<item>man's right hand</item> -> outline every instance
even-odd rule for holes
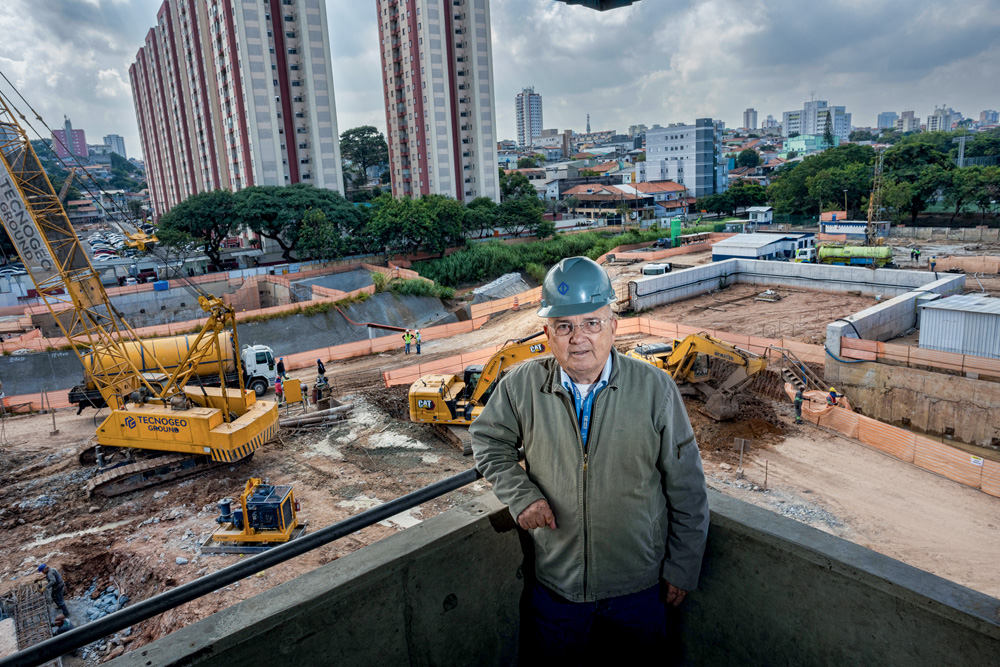
[[[519,514],[517,521],[520,527],[526,530],[545,527],[547,526],[552,529],[556,529],[556,524],[554,515],[546,499],[541,499],[535,501]]]

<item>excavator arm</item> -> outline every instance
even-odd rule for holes
[[[549,351],[547,344],[542,341],[530,342],[544,334],[544,332],[539,332],[525,338],[511,341],[489,359],[485,365],[477,383],[469,398],[470,402],[474,405],[478,403],[483,396],[504,370],[527,359],[545,354]]]
[[[628,352],[628,356],[640,359],[663,369],[683,388],[687,386],[694,387],[706,401],[703,411],[711,417],[719,421],[730,419],[736,415],[740,407],[734,396],[768,366],[768,357],[754,354],[702,332],[674,340],[671,346],[640,346]],[[734,364],[738,367],[716,387],[710,387],[706,382],[709,378],[706,366],[700,368],[698,362],[703,356],[723,360]]]

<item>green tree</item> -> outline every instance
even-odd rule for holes
[[[520,169],[535,168],[539,167],[539,163],[537,158],[533,156],[526,156],[518,159],[517,162],[517,168]]]
[[[305,213],[311,209],[321,209],[335,226],[343,213],[337,209],[354,208],[338,192],[301,183],[287,186],[252,186],[239,191],[234,195],[235,211],[240,223],[265,238],[272,240],[280,247],[284,261],[296,261],[292,254],[296,248]]]
[[[759,153],[751,147],[740,152],[736,160],[736,167],[744,167],[755,168],[761,164],[761,158]]]
[[[636,155],[633,159],[633,163],[646,162],[647,160],[646,156],[646,152],[641,152]]]
[[[923,212],[940,191],[947,186],[951,178],[948,172],[954,169],[954,165],[945,153],[937,149],[934,145],[943,145],[932,136],[932,141],[923,142],[905,138],[886,153],[884,157],[884,168],[887,181],[901,182],[909,184],[910,200],[904,203],[900,202],[901,210],[909,215],[913,225],[918,215]],[[923,133],[933,135],[950,133]]]
[[[360,178],[360,184],[367,183],[367,172],[369,168],[388,164],[388,148],[384,135],[373,126],[366,125],[349,129],[342,133],[340,139],[340,147],[345,173],[352,172]]]
[[[752,206],[761,206],[767,204],[767,193],[764,187],[755,182],[738,179],[732,183],[726,193],[728,196],[729,204],[734,215],[738,208],[746,208]]]
[[[426,204],[419,199],[401,198],[397,199],[388,194],[384,194],[375,201],[368,229],[380,248],[388,254],[412,254],[420,251],[429,240],[433,243],[437,234],[436,223]]]
[[[579,177],[596,177],[601,176],[599,172],[595,170],[585,168],[579,171]]]
[[[204,245],[204,240],[196,237],[187,232],[172,226],[165,226],[161,224],[157,231],[158,242],[157,247],[158,253],[162,258],[167,269],[167,274],[164,278],[183,276],[183,265],[193,252],[199,247]]]
[[[508,173],[501,169],[500,183],[501,195],[501,199],[505,200],[509,198],[532,197],[537,198],[537,191],[524,174],[519,172],[512,172]]]
[[[161,220],[158,227],[158,237],[169,230],[175,230],[186,233],[199,239],[205,253],[214,267],[221,267],[221,244],[227,238],[236,234],[240,227],[235,211],[235,200],[232,192],[220,189],[195,195],[183,201],[169,211]]]
[[[976,198],[985,187],[983,179],[983,167],[974,166],[966,168],[951,170],[943,182],[944,203],[954,208],[950,222],[954,222],[958,214],[966,204],[975,203]]]
[[[805,180],[809,199],[822,202],[825,208],[831,206],[838,211],[844,204],[845,194],[843,190],[847,190],[848,217],[857,218],[869,195],[872,187],[872,168],[862,163],[852,163],[839,167],[835,167],[817,172]]]
[[[498,219],[500,227],[506,232],[516,237],[526,233],[544,238],[554,233],[554,225],[548,221],[543,219],[544,206],[537,197],[523,196],[508,199],[501,204],[498,211]]]
[[[139,220],[143,218],[143,209],[142,204],[139,200],[135,199],[130,199],[127,203],[128,208],[129,212],[134,220]]]
[[[873,147],[854,144],[845,144],[806,157],[800,162],[784,166],[777,170],[768,189],[768,196],[777,213],[801,215],[815,213],[819,205],[818,200],[810,195],[807,180],[825,169],[838,169],[850,164],[863,164],[872,173],[875,153]],[[841,190],[840,197],[841,202],[843,194]],[[870,191],[870,181],[867,190]]]
[[[442,258],[447,248],[455,246],[464,245],[466,240],[465,234],[466,208],[462,203],[453,198],[437,194],[428,194],[421,197],[421,203],[435,222],[434,232],[427,237],[424,242],[424,251],[429,252],[438,252]]]
[[[852,142],[869,141],[875,141],[875,136],[870,130],[852,130],[849,135],[848,140]]]
[[[966,144],[965,157],[979,157],[1000,155],[1000,128],[994,128],[984,132],[977,133],[971,141]]]
[[[297,248],[304,258],[327,260],[341,258],[341,235],[335,224],[330,221],[322,209],[308,209],[302,217],[302,228],[299,234]]]
[[[824,125],[823,138],[822,140],[824,147],[828,149],[833,147],[835,142],[834,136],[832,130],[832,118],[829,112],[826,115],[826,121]]]
[[[982,221],[985,225],[987,214],[992,210],[996,210],[1000,201],[1000,167],[995,166],[985,167],[981,173],[980,179],[980,186],[975,196],[974,202],[979,210],[982,214]]]
[[[491,233],[493,229],[499,227],[498,216],[498,205],[489,197],[481,196],[472,200],[466,207],[464,226],[468,233],[481,237]]]

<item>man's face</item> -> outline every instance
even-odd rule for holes
[[[545,328],[546,334],[554,355],[561,366],[574,381],[583,384],[596,382],[600,375],[611,351],[617,327],[617,321],[613,317],[610,307],[606,306],[589,314],[557,318],[549,318]],[[603,320],[601,332],[594,334],[585,333],[580,325],[592,320]],[[574,325],[571,333],[562,337],[556,334],[556,327],[561,324]]]

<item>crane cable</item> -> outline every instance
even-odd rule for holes
[[[129,212],[124,209],[114,200],[97,180],[95,176],[87,171],[76,155],[57,137],[41,115],[36,111],[1,69],[0,76],[20,99],[54,140],[58,142],[73,159],[80,171],[84,172],[94,184],[99,192],[109,198],[113,206],[130,225],[136,230],[140,229],[134,222]],[[45,142],[44,138],[28,119],[12,102],[9,97],[0,92],[0,96],[7,102],[10,107],[35,134],[52,154],[61,166],[67,167],[66,162],[56,154],[53,148]],[[210,295],[181,273],[182,286],[194,297],[204,296],[208,299]],[[168,259],[152,249],[146,251],[164,263],[164,270],[169,270]],[[91,189],[86,186],[82,177],[79,181],[84,191],[93,198],[98,198]],[[121,224],[116,222],[121,230],[125,231]],[[65,208],[61,201],[59,205]],[[94,266],[95,272],[98,267]]]

